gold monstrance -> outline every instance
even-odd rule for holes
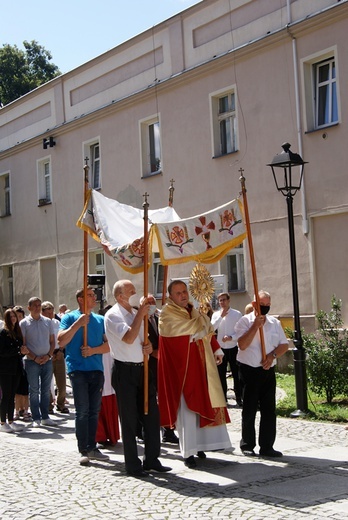
[[[209,304],[213,296],[215,291],[214,280],[205,266],[201,264],[197,264],[192,270],[189,280],[189,290],[191,295],[195,300],[199,302],[201,310],[206,314],[210,306],[206,305]]]

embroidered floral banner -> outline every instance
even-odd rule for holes
[[[159,251],[162,265],[168,265],[193,261],[208,263],[213,263],[219,260],[231,249],[239,245],[246,238],[246,233],[242,215],[242,203],[238,200],[233,200],[225,205],[203,214],[186,219],[180,219],[172,206],[155,210],[149,210],[149,257],[150,261],[153,252]],[[107,198],[97,191],[91,190],[83,212],[77,223],[78,226],[88,232],[93,238],[101,243],[105,251],[125,270],[132,273],[138,273],[143,270],[144,256],[144,229],[143,210],[132,207]]]
[[[193,261],[205,263],[214,263],[223,257],[230,249],[239,245],[246,238],[246,230],[243,222],[241,201],[236,199],[207,213],[193,217],[165,223],[156,223],[153,227],[157,236],[161,261],[162,265],[168,265]]]

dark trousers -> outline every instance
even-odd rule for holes
[[[160,430],[159,413],[156,396],[156,390],[152,378],[151,372],[149,370],[148,414],[144,415],[144,367],[137,364],[128,364],[115,360],[112,372],[112,384],[115,390],[116,394],[121,425],[126,471],[131,472],[138,471],[143,466],[138,456],[136,439],[138,420],[142,424],[144,433],[144,445],[145,449],[144,462],[150,467],[159,456],[160,452]]]
[[[240,448],[243,450],[253,450],[256,445],[255,420],[258,407],[260,407],[259,445],[261,450],[267,451],[273,447],[276,435],[276,381],[274,368],[265,371],[261,366],[256,368],[243,364],[239,364],[240,375],[243,386],[242,434],[242,438],[240,442]]]
[[[79,452],[84,454],[96,448],[96,436],[99,413],[101,405],[102,393],[104,382],[104,373],[95,369],[94,371],[73,371],[69,375],[73,392],[76,412],[75,423],[75,430]]]
[[[227,401],[227,382],[226,378],[228,363],[229,363],[231,369],[234,385],[234,389],[236,401],[242,401],[242,388],[239,376],[239,371],[237,363],[236,358],[238,352],[238,348],[237,346],[233,348],[227,349],[222,348],[224,355],[222,362],[218,367],[218,370],[225,398]]]
[[[13,421],[14,413],[14,404],[16,389],[17,389],[20,377],[19,371],[17,374],[0,374],[0,385],[2,392],[1,402],[0,406],[1,418],[1,422],[5,423],[8,418],[9,423]]]

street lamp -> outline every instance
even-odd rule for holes
[[[295,348],[293,352],[296,393],[297,410],[291,413],[291,417],[297,417],[305,415],[308,411],[307,389],[306,366],[305,364],[306,356],[301,333],[299,306],[295,240],[294,231],[293,204],[293,197],[301,187],[305,162],[299,154],[291,152],[289,143],[282,144],[283,152],[275,156],[270,164],[277,190],[281,192],[286,198],[287,204],[291,269],[293,300],[294,322],[294,339],[293,341]]]

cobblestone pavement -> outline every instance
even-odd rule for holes
[[[74,409],[68,419],[62,415],[50,416],[57,421],[57,427],[27,428],[24,432],[17,434],[0,433],[1,458],[0,505],[0,519],[27,520],[52,519],[56,520],[139,519],[246,519],[250,520],[267,519],[348,519],[348,433],[342,425],[309,422],[301,419],[278,419],[276,448],[283,451],[284,457],[276,460],[244,457],[239,450],[241,410],[235,407],[231,397],[229,409],[231,420],[229,430],[234,452],[211,452],[205,460],[197,459],[197,470],[185,468],[176,445],[162,444],[162,462],[173,467],[172,472],[163,475],[154,473],[146,479],[135,479],[126,475],[123,462],[122,443],[103,451],[110,455],[110,462],[91,462],[88,467],[80,467],[74,432]],[[144,448],[139,443],[139,456]]]

